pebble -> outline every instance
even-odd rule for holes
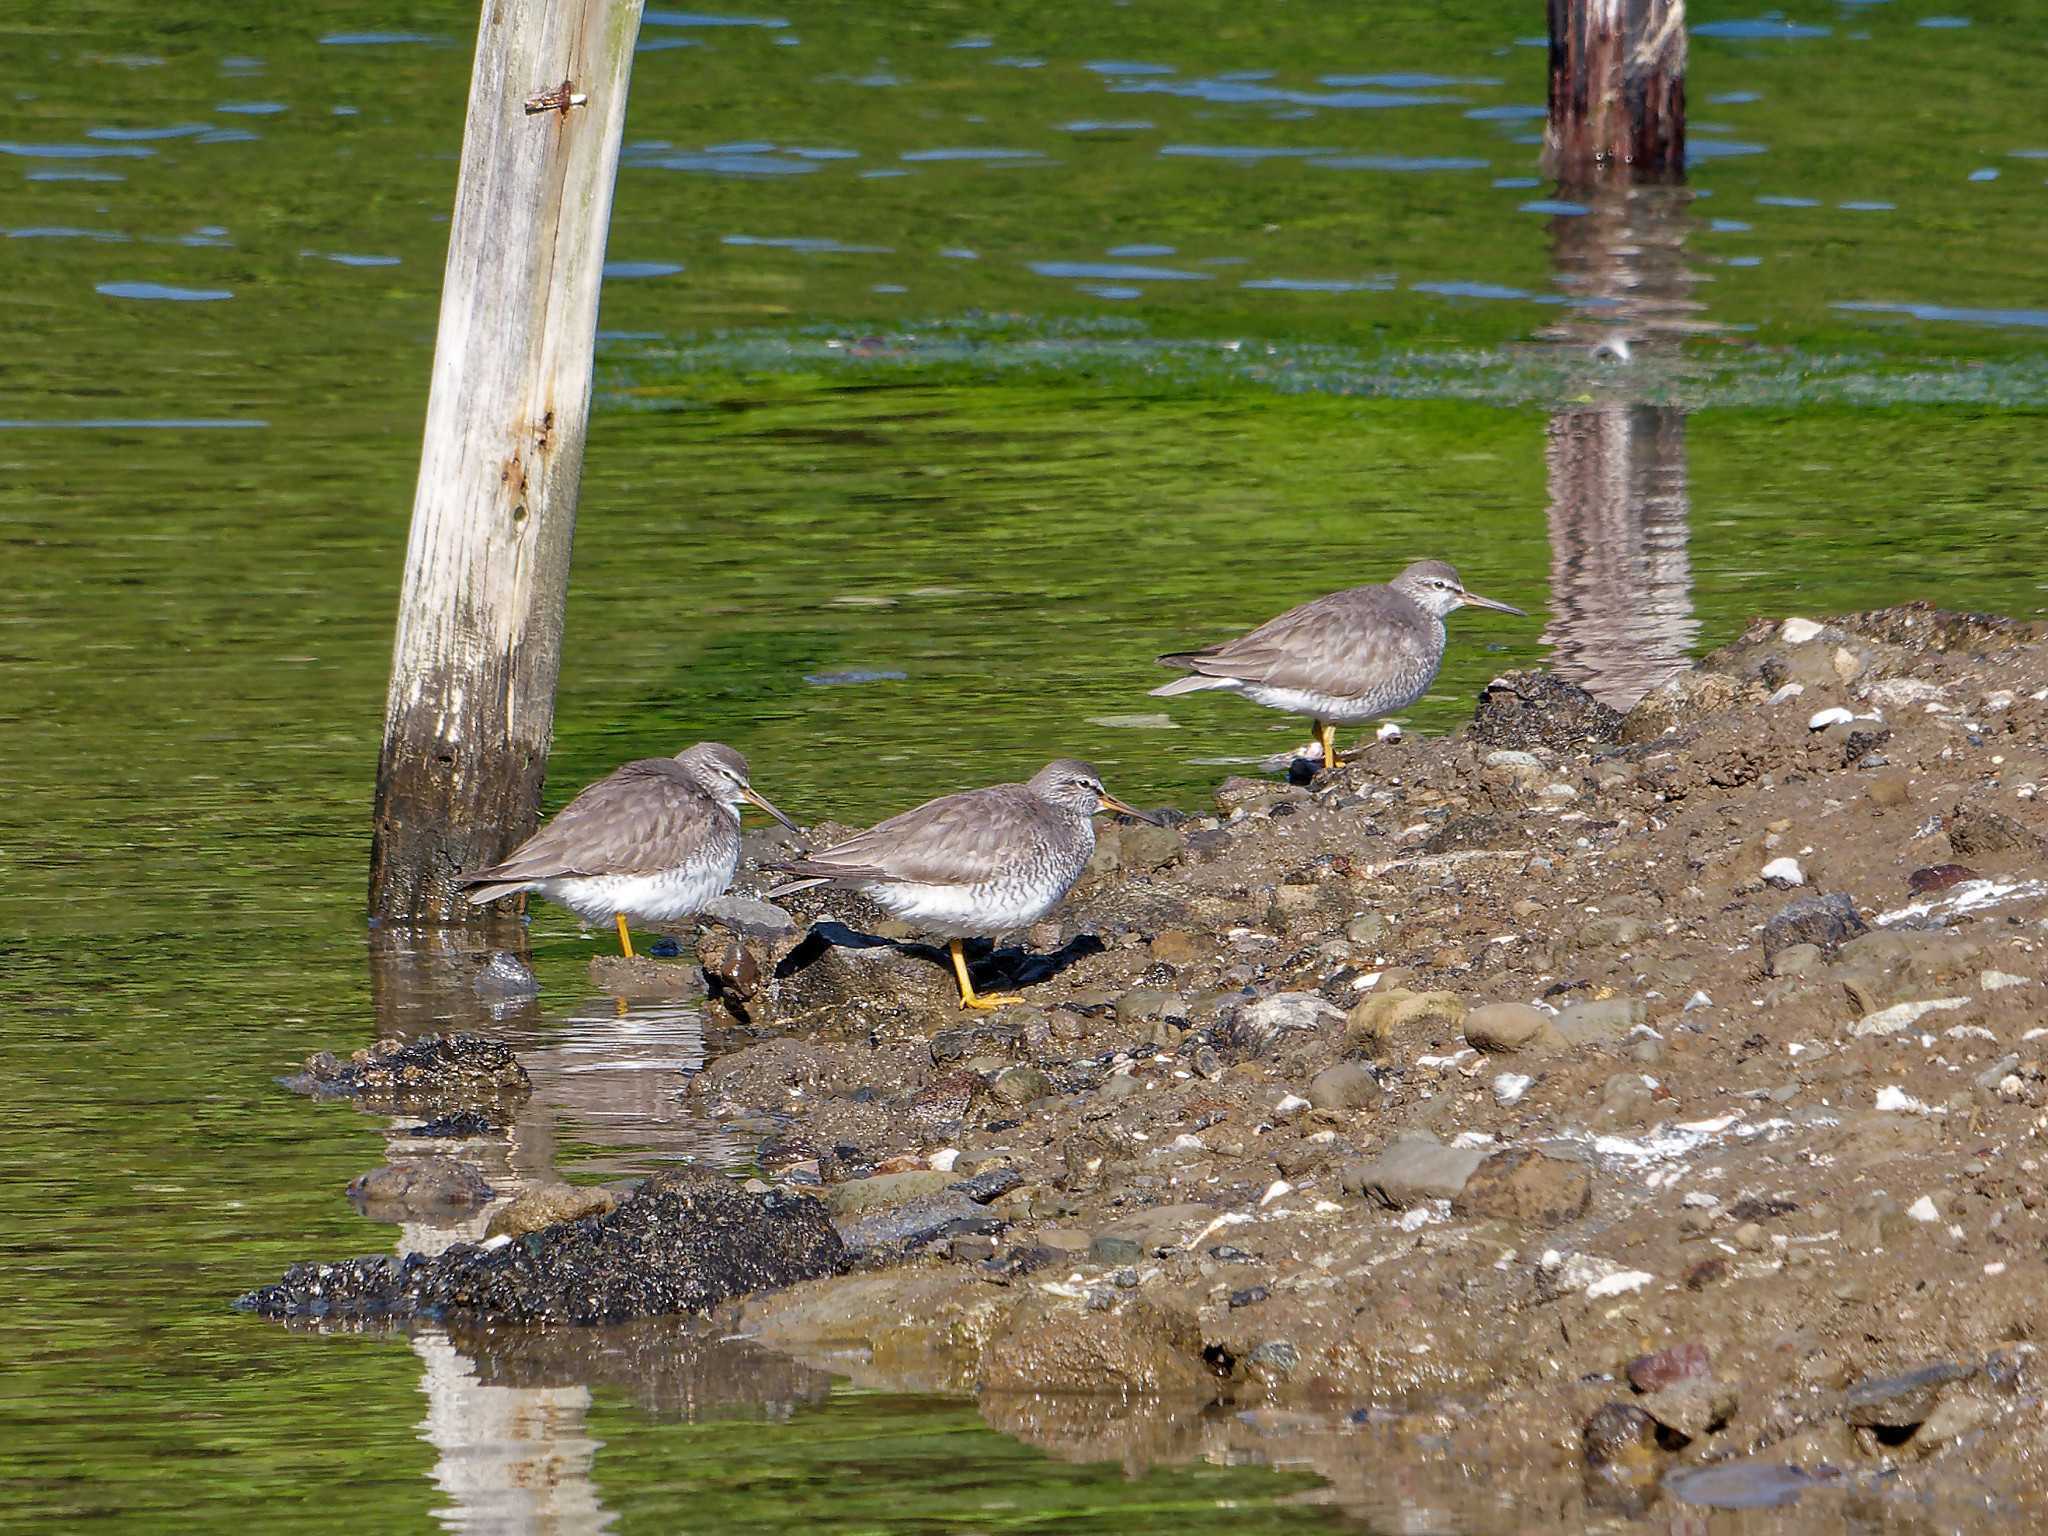
[[[1386,919],[1376,912],[1364,912],[1352,918],[1345,928],[1345,937],[1348,942],[1362,948],[1372,948],[1380,944],[1387,931]]]
[[[1535,1080],[1532,1076],[1507,1072],[1496,1074],[1490,1085],[1492,1094],[1501,1105],[1510,1106],[1520,1101]]]
[[[1955,1010],[1968,1006],[1972,999],[1967,997],[1953,997],[1904,1002],[1866,1014],[1849,1028],[1849,1035],[1860,1038],[1889,1035],[1902,1032],[1930,1013]]]
[[[1815,731],[1822,730],[1834,725],[1848,723],[1856,718],[1848,709],[1838,706],[1834,706],[1816,712],[1808,719],[1808,729]]]
[[[996,1097],[1011,1105],[1024,1105],[1046,1097],[1054,1092],[1054,1085],[1046,1073],[1034,1067],[1020,1065],[1007,1067],[996,1074],[992,1087]]]
[[[1496,1152],[1482,1160],[1453,1200],[1452,1213],[1461,1218],[1495,1218],[1537,1227],[1556,1227],[1585,1215],[1592,1198],[1592,1173],[1586,1165],[1548,1156],[1535,1148],[1521,1147]]]
[[[1689,1341],[1632,1358],[1626,1366],[1626,1376],[1637,1391],[1647,1393],[1658,1391],[1684,1380],[1708,1377],[1712,1375],[1710,1354],[1703,1342]]]
[[[1780,627],[1780,637],[1786,644],[1804,644],[1820,636],[1825,626],[1813,620],[1797,617],[1788,617]]]
[[[1316,1074],[1307,1087],[1307,1101],[1316,1109],[1343,1112],[1355,1110],[1377,1104],[1385,1095],[1376,1077],[1362,1063],[1346,1061],[1333,1064]]]
[[[1970,1368],[1947,1360],[1931,1362],[1916,1369],[1894,1375],[1861,1379],[1847,1390],[1843,1405],[1844,1416],[1850,1424],[1869,1428],[1908,1429],[1923,1423],[1933,1411],[1943,1388],[1974,1374]]]
[[[1345,1193],[1362,1195],[1390,1209],[1402,1209],[1428,1199],[1455,1199],[1486,1156],[1477,1149],[1447,1146],[1424,1134],[1398,1136],[1378,1157],[1345,1169],[1339,1177]]]
[[[1527,1004],[1515,1002],[1500,1002],[1486,1005],[1472,1011],[1463,1022],[1466,1041],[1478,1050],[1495,1053],[1513,1053],[1530,1050],[1553,1050],[1563,1048],[1567,1043],[1551,1016]]]
[[[1806,877],[1797,860],[1788,856],[1775,859],[1764,865],[1760,873],[1765,882],[1779,889],[1791,889],[1806,884]]]

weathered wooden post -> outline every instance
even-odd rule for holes
[[[369,893],[371,917],[388,922],[443,922],[468,912],[452,877],[497,858],[534,827],[550,738],[606,236],[642,0],[483,0],[377,782]]]
[[[1627,166],[1639,174],[1678,175],[1685,169],[1685,0],[1548,0],[1549,88],[1544,164],[1550,175],[1567,184],[1579,184],[1601,168]]]

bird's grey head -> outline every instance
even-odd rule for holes
[[[1028,781],[1028,787],[1040,798],[1077,817],[1086,818],[1105,810],[1114,810],[1155,824],[1157,819],[1126,804],[1107,792],[1096,769],[1088,763],[1072,759],[1058,759],[1048,764]]]
[[[1388,584],[1440,619],[1463,606],[1475,606],[1522,616],[1523,610],[1472,592],[1465,588],[1455,568],[1446,562],[1435,560],[1425,560],[1410,564]]]
[[[751,787],[747,759],[733,748],[717,742],[701,742],[676,755],[676,761],[697,786],[719,803],[737,811],[741,803],[752,803],[793,831],[796,825]]]

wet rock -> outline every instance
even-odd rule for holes
[[[849,1257],[871,1263],[878,1260],[901,1258],[941,1239],[964,1235],[986,1235],[1001,1231],[1007,1224],[992,1214],[986,1205],[960,1190],[944,1189],[839,1220],[837,1230]]]
[[[1527,1004],[1504,1002],[1486,1005],[1472,1011],[1465,1019],[1464,1032],[1467,1042],[1475,1048],[1488,1053],[1513,1053],[1564,1049],[1567,1043],[1550,1015]]]
[[[1342,1113],[1370,1107],[1384,1098],[1384,1091],[1369,1069],[1357,1062],[1338,1062],[1322,1070],[1309,1083],[1306,1096],[1314,1108]]]
[[[509,999],[535,996],[541,991],[540,985],[526,962],[510,951],[497,950],[492,952],[472,983],[473,990],[481,997],[488,999]]]
[[[1216,1372],[1202,1359],[1200,1332],[1190,1322],[1139,1299],[1116,1314],[1049,1307],[1024,1313],[1010,1331],[992,1341],[982,1354],[981,1386],[987,1393],[1076,1394],[1126,1401],[1161,1397],[1212,1400],[1220,1388]]]
[[[1790,1505],[1821,1480],[1795,1465],[1744,1458],[1701,1467],[1675,1468],[1663,1479],[1663,1491],[1679,1502],[1697,1507],[1736,1510],[1772,1508]]]
[[[371,1220],[400,1221],[416,1215],[468,1210],[491,1202],[495,1193],[479,1168],[472,1164],[449,1158],[431,1157],[383,1166],[359,1176],[347,1186],[347,1196]]]
[[[1398,987],[1372,993],[1351,1008],[1346,1021],[1345,1034],[1362,1049],[1386,1051],[1437,1031],[1449,1035],[1459,1029],[1467,1013],[1464,1001],[1455,993],[1440,991],[1418,993]]]
[[[405,1135],[416,1138],[455,1140],[476,1139],[492,1135],[501,1129],[501,1122],[491,1116],[475,1110],[460,1110],[436,1116],[405,1129]]]
[[[949,1173],[925,1169],[883,1174],[849,1180],[827,1186],[820,1197],[834,1217],[854,1216],[871,1210],[900,1204],[917,1197],[938,1193],[954,1181]]]
[[[642,954],[631,957],[616,955],[594,955],[589,963],[588,972],[592,986],[609,996],[634,1000],[695,1000],[707,996],[708,986],[701,967]]]
[[[1712,1375],[1710,1354],[1705,1345],[1696,1341],[1690,1341],[1632,1358],[1626,1366],[1626,1376],[1637,1391],[1645,1393],[1655,1392],[1687,1380],[1705,1378]]]
[[[2039,858],[2048,848],[2042,838],[2008,815],[1979,807],[1957,806],[1951,813],[1946,827],[1951,853],[1958,859],[2017,852]]]
[[[726,893],[705,904],[699,911],[700,916],[746,938],[770,940],[793,938],[799,929],[795,920],[780,907],[763,900],[734,893]]]
[[[656,1173],[613,1212],[563,1223],[493,1246],[458,1244],[431,1258],[420,1254],[294,1265],[279,1282],[239,1297],[236,1306],[272,1317],[437,1317],[456,1315],[514,1323],[595,1323],[703,1309],[746,1292],[834,1273],[845,1263],[845,1248],[818,1201],[776,1193],[750,1194],[722,1177],[684,1168]]]
[[[1300,1362],[1300,1351],[1292,1342],[1285,1340],[1269,1340],[1256,1345],[1246,1357],[1246,1365],[1252,1369],[1282,1376],[1292,1373]]]
[[[1425,854],[1437,854],[1465,850],[1492,850],[1521,847],[1527,840],[1520,825],[1514,818],[1493,814],[1469,814],[1450,817],[1424,840],[1421,847]]]
[[[1482,689],[1470,731],[1476,740],[1487,746],[1523,750],[1545,748],[1555,751],[1571,751],[1592,743],[1615,741],[1623,719],[1619,712],[1599,702],[1583,688],[1547,671],[1519,670],[1503,673]]]
[[[1447,1146],[1419,1132],[1397,1138],[1377,1157],[1344,1169],[1339,1180],[1345,1193],[1363,1196],[1390,1209],[1401,1209],[1428,1199],[1456,1199],[1487,1154],[1478,1149]]]
[[[1641,1408],[1631,1403],[1609,1402],[1594,1410],[1582,1427],[1582,1447],[1587,1467],[1602,1471],[1628,1463],[1645,1463],[1654,1457],[1656,1446],[1656,1422]]]
[[[1924,1422],[1935,1407],[1944,1387],[1972,1376],[1972,1369],[1953,1361],[1935,1361],[1903,1373],[1860,1380],[1847,1390],[1842,1408],[1848,1423],[1860,1427],[1887,1429],[1909,1429]]]
[[[1556,1227],[1584,1215],[1590,1205],[1592,1192],[1591,1172],[1585,1165],[1550,1157],[1535,1148],[1514,1148],[1488,1155],[1479,1163],[1453,1199],[1452,1212],[1460,1218],[1493,1218],[1540,1228]]]
[[[1813,944],[1824,953],[1833,953],[1844,942],[1868,931],[1868,926],[1857,912],[1853,900],[1844,892],[1804,895],[1787,904],[1763,926],[1762,945],[1767,962],[1783,950],[1799,944]]]
[[[408,1043],[388,1039],[342,1063],[326,1052],[311,1058],[299,1075],[285,1080],[285,1087],[319,1097],[357,1097],[375,1106],[394,1108],[517,1104],[531,1091],[531,1082],[509,1044],[469,1033],[426,1036]]]
[[[705,934],[698,947],[698,957],[711,990],[722,999],[745,1005],[759,995],[773,968],[773,960],[765,943],[733,932],[714,930]]]
[[[1695,1377],[1682,1380],[1647,1394],[1639,1400],[1639,1406],[1660,1424],[1688,1439],[1696,1439],[1726,1424],[1733,1417],[1740,1399],[1734,1389],[1709,1377]]]
[[[557,1224],[610,1213],[619,1203],[619,1198],[612,1190],[559,1183],[548,1183],[528,1187],[506,1206],[492,1213],[486,1232],[487,1236],[519,1237]]]

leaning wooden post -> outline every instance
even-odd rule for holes
[[[484,0],[473,69],[377,784],[369,895],[371,917],[388,922],[446,921],[467,913],[452,878],[498,857],[534,827],[550,739],[606,237],[642,0]]]
[[[1544,163],[1550,175],[1567,184],[1581,183],[1603,168],[1628,167],[1638,174],[1679,175],[1685,167],[1685,0],[1548,0],[1549,91]]]

